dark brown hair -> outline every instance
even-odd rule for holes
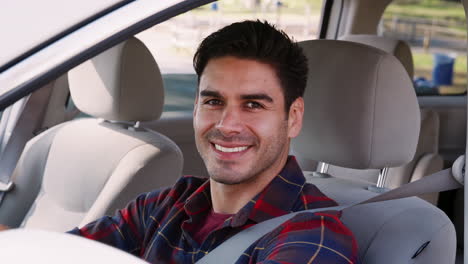
[[[277,29],[266,21],[262,22],[257,20],[255,21],[246,21],[234,23],[223,28],[213,33],[204,39],[199,46],[194,56],[193,64],[199,80],[209,60],[225,56],[232,56],[240,58],[252,59],[273,66],[282,87],[285,100],[286,113],[288,113],[291,105],[297,98],[303,96],[307,79],[307,60],[300,46],[289,38],[283,31]]]

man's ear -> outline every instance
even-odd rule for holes
[[[304,111],[304,101],[302,97],[299,97],[291,104],[288,115],[288,137],[291,138],[298,136],[301,130],[302,126]]]

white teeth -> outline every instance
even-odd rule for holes
[[[245,150],[249,147],[247,146],[239,147],[229,148],[223,147],[219,145],[215,144],[214,144],[216,149],[223,152],[227,152],[231,153],[236,152],[240,152]]]

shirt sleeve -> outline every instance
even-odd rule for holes
[[[69,233],[82,236],[93,240],[99,241],[114,247],[118,248],[135,255],[138,255],[144,238],[146,223],[152,212],[164,198],[169,190],[163,190],[142,194],[128,204],[125,208],[118,210],[114,216],[105,216],[80,228],[75,228],[67,232]]]
[[[259,241],[249,262],[265,264],[283,263],[338,264],[345,263],[350,264],[354,264],[358,263],[358,253],[357,244],[350,230],[343,225],[338,216],[339,212],[323,212],[319,213],[308,213],[298,214],[290,220],[284,223]]]

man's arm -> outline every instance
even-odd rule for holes
[[[302,263],[319,264],[358,263],[358,251],[357,244],[350,230],[343,225],[339,219],[337,212],[325,212],[316,214],[308,213],[300,214],[283,224],[264,238],[257,246],[253,252],[252,257],[262,264],[283,263]]]
[[[168,189],[161,191],[157,191],[141,195],[127,205],[127,207],[118,211],[113,217],[105,216],[96,221],[92,222],[81,228],[76,228],[68,232],[68,233],[82,236],[94,240],[102,242],[109,245],[123,250],[130,253],[137,253],[141,246],[144,237],[146,224],[147,221],[152,212],[164,198],[167,195]]]
[[[2,231],[10,229],[12,229],[8,226],[4,225],[0,224],[0,231]]]

